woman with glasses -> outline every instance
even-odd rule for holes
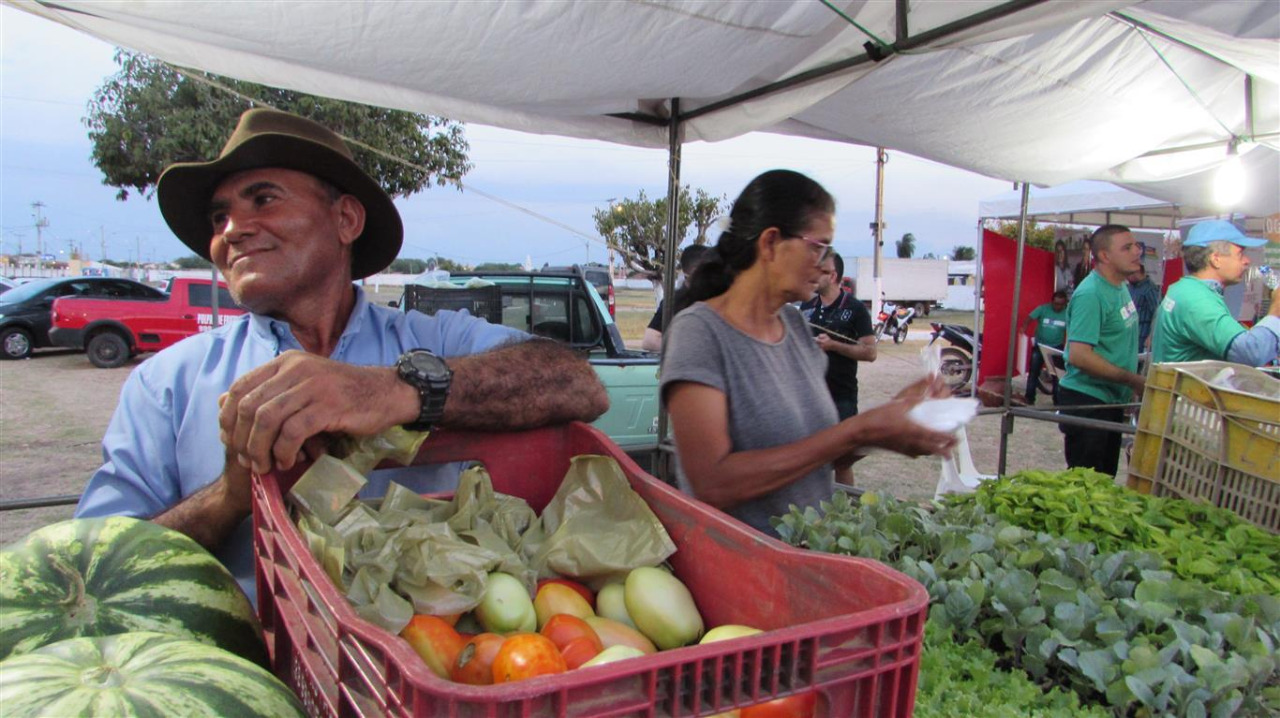
[[[679,460],[677,478],[682,490],[764,532],[774,534],[769,518],[787,513],[790,505],[815,506],[832,495],[837,471],[847,475],[857,448],[877,446],[912,456],[946,453],[955,440],[949,435],[926,430],[908,420],[907,411],[928,395],[947,395],[940,382],[919,381],[886,404],[841,422],[824,380],[827,362],[793,303],[812,297],[822,275],[821,263],[830,251],[834,233],[835,200],[816,181],[794,171],[772,170],[753,179],[735,201],[725,230],[675,300],[678,314],[671,322],[661,372],[661,395],[670,415]]]

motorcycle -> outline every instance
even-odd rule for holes
[[[940,374],[949,388],[956,394],[962,393],[974,375],[974,358],[981,339],[976,340],[972,330],[966,326],[931,322],[932,331],[929,346],[940,339],[944,339],[952,345],[943,347],[940,352],[941,357]]]
[[[883,302],[881,310],[878,315],[875,330],[877,341],[882,341],[888,336],[892,336],[894,343],[901,344],[907,336],[908,328],[916,313],[914,307],[898,307],[894,302]]]

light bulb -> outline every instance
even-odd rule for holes
[[[1231,207],[1237,204],[1244,196],[1246,179],[1244,169],[1239,156],[1233,152],[1218,169],[1215,175],[1213,191],[1215,203],[1221,207]]]

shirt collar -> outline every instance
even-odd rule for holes
[[[1207,278],[1194,277],[1199,281],[1203,283],[1220,295],[1224,295],[1224,285],[1216,280]]]
[[[253,334],[259,339],[271,345],[276,355],[291,349],[300,350],[304,349],[294,336],[289,323],[269,316],[250,313],[250,320]],[[332,357],[337,358],[342,356],[351,340],[359,331],[366,320],[369,304],[367,296],[359,285],[352,285],[356,293],[355,300],[347,325],[334,350]]]

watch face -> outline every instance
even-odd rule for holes
[[[410,354],[409,361],[415,371],[426,377],[431,381],[444,381],[450,377],[450,371],[442,359],[426,351],[421,351]]]

